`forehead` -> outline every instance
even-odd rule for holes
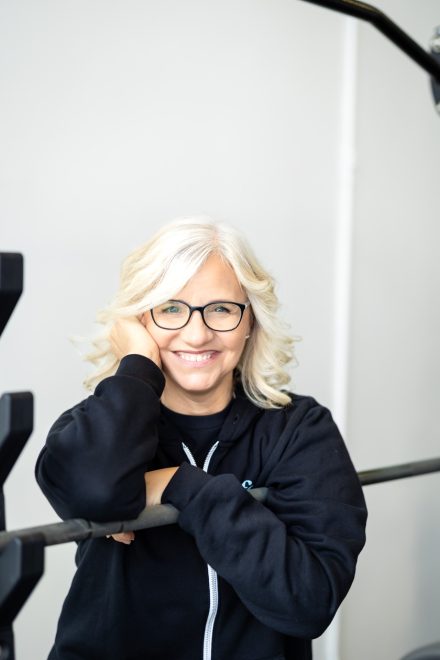
[[[180,291],[176,293],[176,298],[182,299],[194,305],[203,304],[212,300],[230,300],[240,302],[244,302],[246,296],[238,280],[232,267],[217,255],[211,255],[202,266]]]

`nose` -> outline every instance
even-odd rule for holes
[[[200,311],[196,309],[193,313],[187,325],[180,331],[181,335],[185,340],[187,344],[195,347],[202,346],[212,339],[214,333],[204,322]]]

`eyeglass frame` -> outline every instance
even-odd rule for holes
[[[164,302],[174,302],[184,304],[190,311],[189,317],[183,325],[176,328],[166,328],[158,324],[154,317],[153,308],[150,309],[151,316],[156,326],[162,329],[171,331],[175,330],[179,330],[185,327],[190,321],[194,311],[199,311],[206,327],[215,332],[229,332],[235,330],[241,323],[245,310],[252,304],[248,301],[244,303],[239,303],[235,301],[222,300],[212,301],[202,306],[192,306],[182,300],[174,299],[170,299]],[[239,321],[235,327],[227,330],[216,330],[210,327],[206,321],[204,315],[205,308],[217,303],[223,303],[236,304],[240,309],[241,313]]]

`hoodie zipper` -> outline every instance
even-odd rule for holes
[[[210,599],[210,605],[207,620],[205,626],[205,630],[203,644],[203,660],[211,660],[212,654],[212,643],[214,626],[218,608],[218,580],[216,571],[208,564],[208,576]],[[205,460],[203,467],[203,471],[208,472],[209,463],[219,443],[218,440],[211,448]],[[192,465],[197,467],[195,460],[189,448],[182,442],[183,449],[189,461]]]

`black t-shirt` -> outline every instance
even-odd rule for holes
[[[217,441],[219,433],[232,405],[232,401],[221,411],[213,414],[196,416],[178,413],[161,404],[161,412],[167,419],[171,423],[178,429],[186,444],[190,450],[195,460],[198,467],[203,467],[204,461],[213,444]]]

